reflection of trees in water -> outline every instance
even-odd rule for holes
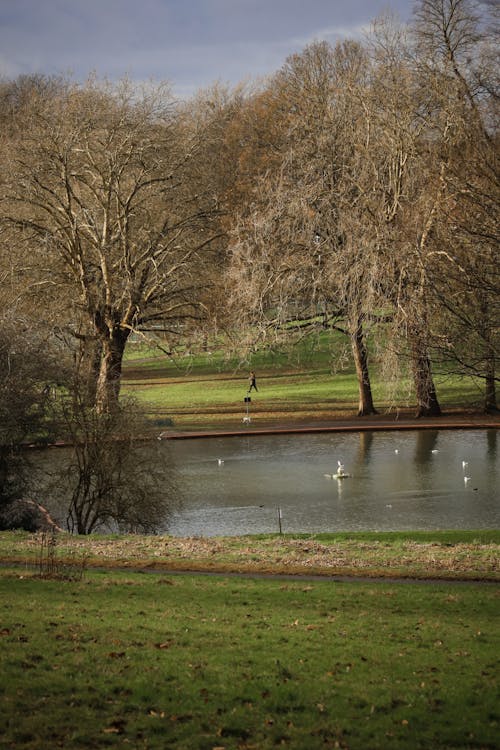
[[[351,433],[347,435],[252,437],[179,441],[148,441],[141,444],[141,450],[158,449],[159,469],[175,472],[184,498],[183,507],[172,515],[169,532],[178,535],[237,533],[274,533],[277,527],[276,506],[283,507],[283,530],[294,532],[379,529],[488,528],[498,527],[497,481],[499,466],[498,435],[484,431],[440,430],[439,439],[433,430],[387,433]],[[56,513],[56,494],[45,492],[36,496],[60,525],[65,526],[66,512],[62,496]],[[36,460],[51,461],[53,475],[69,462],[66,447],[37,453]],[[354,476],[345,480],[326,480],[323,472],[333,473],[338,459],[344,459],[346,470]],[[472,481],[464,488],[461,459],[469,460]],[[437,444],[440,452],[437,456],[430,453]],[[218,457],[226,459],[223,468],[218,465]],[[155,530],[161,533],[166,530],[162,525]]]
[[[436,449],[439,434],[439,430],[431,429],[416,430],[416,438],[414,460],[416,464],[421,465],[428,463],[431,459],[432,451]]]
[[[357,466],[369,462],[371,455],[371,450],[373,446],[374,433],[371,431],[360,431],[359,434],[358,447],[355,461]]]
[[[498,431],[495,429],[490,429],[486,431],[487,441],[487,453],[488,459],[492,462],[496,460],[497,456],[498,444]]]

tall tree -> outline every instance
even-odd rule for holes
[[[369,378],[364,328],[368,319],[371,275],[369,244],[354,219],[359,191],[356,184],[357,146],[362,126],[363,114],[356,100],[347,94],[350,83],[359,84],[366,72],[366,59],[360,46],[353,43],[339,45],[335,51],[327,43],[316,43],[288,59],[282,69],[270,83],[274,102],[280,102],[279,111],[285,113],[281,120],[285,135],[275,141],[280,144],[279,159],[274,154],[268,171],[260,175],[248,209],[235,230],[231,275],[236,284],[238,301],[255,320],[260,318],[268,327],[270,310],[275,312],[271,325],[282,329],[292,311],[313,325],[334,325],[349,336],[358,377],[360,399],[359,415],[375,412]]]
[[[437,353],[459,372],[472,374],[484,381],[484,406],[487,411],[496,410],[496,365],[500,348],[498,325],[499,306],[498,259],[500,193],[498,135],[498,104],[499,100],[498,61],[498,7],[478,5],[470,0],[421,0],[416,11],[417,68],[422,86],[430,93],[434,138],[438,137],[440,145],[438,158],[442,165],[440,181],[441,201],[440,221],[429,236],[426,272],[428,283],[442,311],[443,325],[434,344]]]
[[[118,399],[123,352],[131,331],[164,329],[171,336],[178,336],[199,316],[213,259],[211,251],[219,236],[217,195],[213,181],[204,164],[204,156],[219,135],[211,119],[195,120],[188,108],[177,107],[162,86],[140,90],[123,80],[117,87],[90,82],[83,87],[68,84],[53,97],[41,97],[34,91],[25,106],[16,137],[9,144],[6,176],[2,185],[1,224],[15,232],[15,240],[31,260],[32,272],[48,289],[54,288],[71,311],[66,328],[83,344],[82,352],[88,374],[95,374],[95,403],[100,412],[110,411]]]

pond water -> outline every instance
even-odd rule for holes
[[[346,433],[327,433],[176,440],[168,441],[168,450],[179,473],[184,496],[184,508],[173,517],[168,533],[180,536],[233,535],[279,531],[279,509],[283,532],[316,532],[500,528],[500,460],[497,429],[483,430],[430,430]],[[336,473],[339,459],[351,477],[339,480],[326,477]]]

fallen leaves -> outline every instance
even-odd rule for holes
[[[126,722],[124,719],[118,719],[113,721],[110,725],[103,729],[103,733],[108,734],[123,734],[125,730]]]
[[[159,643],[155,643],[155,648],[162,650],[169,649],[174,643],[174,641],[170,640],[171,641],[167,641]]]

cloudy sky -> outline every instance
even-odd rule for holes
[[[233,84],[243,80],[254,79],[278,69],[288,55],[314,40],[325,39],[333,43],[340,38],[357,36],[383,11],[391,9],[404,21],[411,17],[413,0],[0,0],[0,77],[11,78],[30,73],[67,74],[82,81],[91,73],[114,79],[126,74],[134,80],[169,80],[179,95],[187,95],[216,81]]]

